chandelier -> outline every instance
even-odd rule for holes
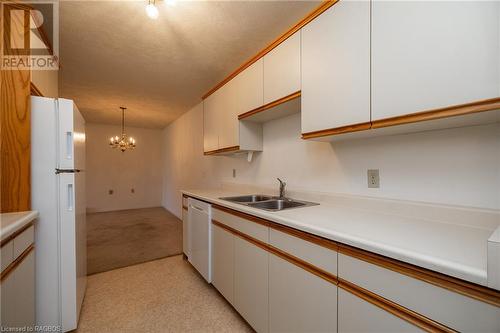
[[[135,148],[136,146],[135,139],[131,137],[127,137],[127,136],[124,131],[124,112],[126,109],[126,107],[119,107],[122,111],[121,137],[117,136],[113,137],[110,138],[110,140],[109,144],[111,148],[118,148],[123,152],[127,150],[131,150]]]

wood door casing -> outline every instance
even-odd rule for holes
[[[31,174],[30,166],[31,160],[31,151],[30,147],[31,131],[30,102],[30,70],[9,69],[1,70],[0,97],[0,136],[1,166],[0,173],[1,199],[0,209],[1,213],[30,210],[31,202],[30,198]],[[16,29],[16,35],[26,38],[29,32],[29,20],[26,16],[30,13],[26,11],[23,22],[17,17],[13,17],[14,24],[4,24],[5,33],[2,37],[4,45],[8,45],[11,26]],[[14,5],[16,10],[20,9],[19,5],[9,4],[2,4],[6,7]],[[26,44],[24,40],[15,40],[16,44]],[[19,55],[24,49],[18,49]],[[9,20],[2,21],[11,22],[9,15]]]

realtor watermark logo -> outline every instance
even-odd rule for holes
[[[59,3],[57,0],[49,1],[29,1],[15,2],[1,1],[1,60],[0,69],[5,70],[59,70]]]

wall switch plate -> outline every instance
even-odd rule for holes
[[[236,178],[236,169],[232,169],[232,177],[235,178]]]
[[[379,188],[380,186],[379,169],[369,169],[367,172],[368,184],[368,188]]]

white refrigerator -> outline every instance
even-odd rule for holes
[[[36,276],[36,325],[47,325],[65,332],[76,329],[86,287],[86,210],[85,187],[85,120],[72,100],[37,97],[31,97],[31,157],[32,209],[37,210],[39,215],[35,230]]]

